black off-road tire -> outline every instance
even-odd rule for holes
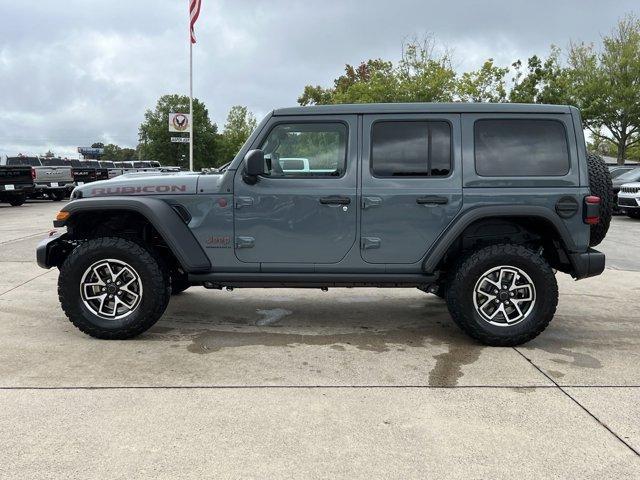
[[[594,225],[590,225],[590,246],[595,246],[599,244],[604,240],[609,228],[614,206],[614,195],[610,173],[603,159],[598,155],[590,153],[587,156],[587,162],[590,190],[591,194],[599,197],[601,201],[600,208],[600,222]]]
[[[164,312],[169,302],[171,292],[169,275],[162,266],[162,262],[151,252],[138,243],[126,239],[114,237],[102,237],[84,242],[72,251],[61,266],[58,284],[58,295],[63,310],[71,322],[81,331],[93,337],[104,339],[127,339],[137,336],[155,324]],[[85,271],[93,264],[104,259],[115,259],[130,265],[139,275],[142,286],[142,297],[140,302],[130,315],[118,320],[102,318],[89,310],[82,300],[80,293],[80,283]]]
[[[23,193],[23,195],[14,196],[10,198],[9,203],[10,205],[14,207],[23,205],[26,201],[27,197]]]
[[[640,210],[628,210],[625,212],[628,217],[635,219],[640,219]]]
[[[548,325],[555,313],[558,301],[558,289],[555,275],[545,259],[532,250],[518,244],[499,244],[481,248],[461,259],[453,271],[446,293],[446,299],[449,311],[456,324],[471,337],[486,345],[493,346],[514,346],[522,344],[538,336]],[[488,270],[499,266],[509,266],[519,268],[531,278],[536,291],[536,299],[531,311],[522,321],[508,326],[499,326],[491,324],[479,315],[474,305],[474,290],[476,283]]]

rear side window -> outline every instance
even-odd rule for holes
[[[476,172],[482,176],[559,176],[566,175],[569,171],[569,156],[566,132],[564,126],[561,122],[553,120],[503,119],[479,120],[474,124],[475,148],[475,158]]]
[[[451,127],[447,122],[439,121],[422,122],[418,121],[384,121],[374,123],[372,130],[371,168],[374,175],[381,177],[404,176],[447,176],[451,170]]]

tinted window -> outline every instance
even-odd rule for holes
[[[563,124],[557,121],[549,120],[537,120],[501,119],[499,120],[483,120],[475,122],[475,160],[477,173],[482,176],[558,176],[567,174],[569,170],[569,156],[565,130]]]
[[[271,176],[341,176],[345,170],[347,138],[347,129],[345,125],[340,123],[310,123],[308,124],[281,124],[274,127],[263,144],[262,148],[269,167]]]
[[[105,161],[101,162],[99,162],[100,166],[104,168],[115,168],[115,166],[113,162]]]
[[[451,128],[447,122],[435,122],[387,121],[374,123],[372,130],[372,138],[371,165],[374,175],[379,176],[447,176],[451,169]]]

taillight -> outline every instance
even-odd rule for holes
[[[34,181],[36,177],[36,172],[34,168],[31,168],[31,176]]]
[[[584,221],[586,224],[593,225],[598,224],[600,220],[600,208],[601,200],[599,196],[590,195],[585,197]]]

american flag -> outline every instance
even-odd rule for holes
[[[194,26],[199,17],[201,6],[201,0],[190,0],[190,28],[191,44],[196,43],[194,28]]]

